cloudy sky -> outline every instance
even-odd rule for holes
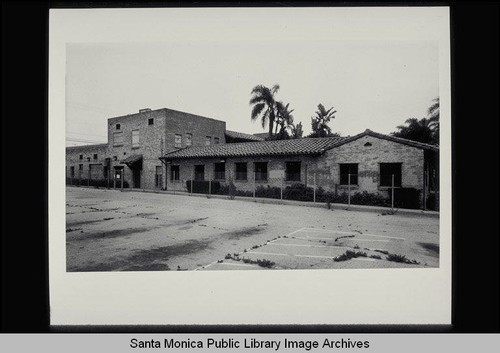
[[[106,122],[108,118],[137,112],[143,108],[170,108],[226,121],[227,129],[250,133],[264,132],[259,121],[251,122],[250,92],[255,85],[281,85],[276,98],[290,104],[296,123],[302,122],[306,134],[310,132],[310,121],[319,103],[337,110],[336,117],[330,124],[332,131],[347,135],[354,135],[368,128],[381,133],[391,133],[407,119],[424,117],[428,108],[439,94],[438,42],[421,40],[398,41],[390,40],[351,41],[307,40],[282,40],[256,41],[248,40],[194,41],[190,40],[147,43],[71,43],[66,46],[66,142],[68,146],[106,141]]]

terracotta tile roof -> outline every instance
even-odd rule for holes
[[[415,141],[410,140],[389,135],[381,134],[368,129],[363,132],[357,135],[350,137],[345,138],[343,141],[339,142],[338,146],[348,143],[365,136],[370,136],[391,141],[394,142],[399,143],[426,150],[439,151],[439,146],[432,145]]]
[[[172,152],[166,154],[162,159],[179,159],[202,158],[243,157],[268,156],[293,155],[319,155],[330,149],[353,141],[367,135],[423,149],[435,151],[439,151],[439,147],[392,136],[377,133],[370,130],[367,130],[359,134],[351,137],[304,138],[300,139],[279,140],[239,143],[231,143],[208,146],[189,147]]]
[[[227,130],[225,131],[225,135],[232,139],[243,140],[260,141],[264,141],[264,139],[258,136],[233,131]]]
[[[203,146],[189,147],[166,154],[163,159],[215,158],[229,157],[262,156],[297,155],[315,155],[322,154],[324,151],[333,147],[345,138],[339,137],[328,137],[326,138],[308,138],[284,140],[263,141],[259,142],[231,143],[208,146]]]

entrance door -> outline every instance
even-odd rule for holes
[[[141,170],[138,168],[136,168],[132,170],[133,172],[133,187],[136,188],[140,188],[141,186]]]
[[[204,165],[195,165],[195,180],[198,181],[203,181],[204,179]]]

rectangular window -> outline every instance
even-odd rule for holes
[[[214,179],[217,180],[225,180],[225,163],[215,163],[214,168]]]
[[[175,134],[175,147],[178,148],[182,147],[182,135],[178,134]]]
[[[136,148],[140,147],[140,135],[139,130],[132,130],[132,148]]]
[[[205,144],[206,146],[210,146],[211,144],[211,138],[210,136],[206,136],[205,140]]]
[[[258,181],[267,181],[267,162],[255,162],[254,166],[255,170],[255,180]]]
[[[186,146],[191,146],[192,144],[192,134],[188,133],[186,135]]]
[[[171,178],[169,178],[173,181],[179,181],[180,175],[180,166],[178,165],[171,165],[170,170],[171,168],[171,173],[170,173]]]
[[[148,121],[148,125],[154,125],[154,118],[149,118]]]
[[[83,159],[83,155],[81,153],[79,156],[80,161],[81,160]]]
[[[220,141],[218,137],[214,137],[214,144],[219,144]]]
[[[394,177],[394,187],[401,187],[402,175],[401,171],[402,169],[402,163],[380,163],[380,186],[392,187],[392,183],[393,175]]]
[[[124,140],[123,137],[123,133],[121,132],[117,132],[113,133],[113,145],[115,146],[119,146],[123,145]]]
[[[98,155],[96,154],[94,154],[93,157],[94,160],[97,160],[98,159]]]
[[[247,180],[247,163],[235,163],[236,173],[236,180]]]
[[[350,164],[340,164],[340,185],[357,185],[358,183],[358,164],[352,163],[348,163]],[[350,175],[350,179],[349,181],[349,177]]]
[[[120,124],[116,124],[116,130],[120,130],[121,128]]]
[[[300,181],[301,179],[301,162],[286,162],[286,171],[285,169],[286,177],[286,181]]]
[[[204,179],[204,165],[195,165],[195,180],[198,181],[203,181]]]

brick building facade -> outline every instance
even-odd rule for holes
[[[214,180],[225,186],[231,180],[237,189],[250,191],[259,186],[282,187],[298,183],[337,193],[345,192],[348,188],[354,192],[368,192],[388,197],[393,186],[397,188],[412,188],[419,192],[420,204],[424,206],[430,194],[438,192],[438,173],[439,148],[434,146],[376,133],[369,130],[352,137],[307,138],[276,141],[263,141],[262,137],[226,130],[226,123],[222,121],[168,109],[151,110],[143,109],[138,113],[108,119],[108,143],[66,148],[67,182],[74,185],[94,185],[98,181],[100,186],[121,187],[122,179],[127,187],[146,189],[161,189],[187,191],[187,180]]]
[[[215,180],[225,185],[231,180],[237,189],[250,191],[259,186],[282,187],[299,183],[337,193],[342,193],[349,189],[353,192],[367,192],[381,195],[388,198],[392,188],[416,189],[419,193],[421,207],[430,194],[437,191],[438,147],[380,134],[368,130],[356,136],[344,138],[306,138],[294,140],[272,141],[227,145],[208,148],[193,148],[167,153],[163,159],[167,165],[167,189],[183,191],[187,191],[186,180]]]
[[[160,189],[166,187],[165,166],[159,158],[166,153],[190,146],[201,146],[225,143],[226,123],[222,121],[186,113],[164,108],[157,110],[144,109],[137,113],[108,119],[108,143],[104,144],[72,147],[66,148],[66,176],[69,184],[92,184],[98,181],[106,185],[114,186],[116,181],[120,187],[122,179],[126,186],[145,189]]]

